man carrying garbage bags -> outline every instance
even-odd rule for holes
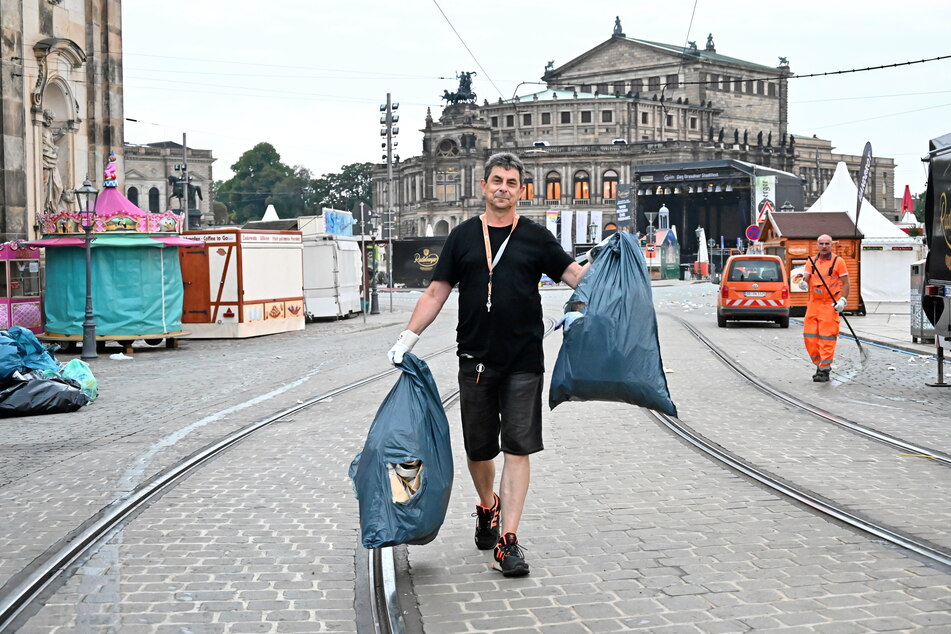
[[[459,321],[457,331],[461,417],[468,468],[477,493],[475,543],[480,550],[494,549],[494,559],[506,577],[525,576],[530,569],[516,537],[530,482],[530,455],[543,449],[541,411],[544,365],[542,341],[544,331],[538,281],[542,274],[575,288],[587,271],[566,254],[549,230],[515,213],[523,188],[524,166],[513,153],[497,153],[487,160],[481,185],[485,201],[485,213],[460,224],[449,235],[430,284],[417,303],[408,324],[388,354],[389,361],[399,364],[440,312],[454,285],[459,285]],[[501,452],[504,458],[499,493],[495,494],[496,456]]]

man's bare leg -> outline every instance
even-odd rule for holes
[[[480,505],[486,508],[491,508],[494,504],[494,484],[496,472],[494,459],[482,461],[475,461],[467,459],[468,466],[471,478],[480,500]]]
[[[503,454],[504,458],[500,489],[500,496],[503,505],[502,528],[502,534],[510,533],[517,533],[530,481],[530,456]]]

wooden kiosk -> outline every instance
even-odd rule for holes
[[[817,254],[817,237],[825,233],[833,238],[833,253],[842,257],[846,261],[852,288],[846,310],[864,316],[865,310],[861,297],[861,243],[863,235],[857,231],[855,225],[846,212],[769,212],[757,241],[765,254],[776,255],[784,260],[790,283],[790,315],[800,317],[804,315],[808,301],[808,290],[803,277],[805,264],[810,256],[814,258]]]
[[[184,231],[186,237],[200,242],[199,246],[180,248],[181,267],[185,288],[182,322],[186,324],[193,338],[243,338],[305,329],[303,286],[303,245],[301,231],[253,230],[234,228]]]

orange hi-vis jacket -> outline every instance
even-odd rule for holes
[[[829,370],[833,361],[840,325],[840,318],[834,307],[834,303],[841,294],[843,284],[841,279],[849,274],[845,260],[834,254],[830,260],[815,259],[817,272],[810,261],[805,264],[805,272],[811,275],[809,283],[809,296],[803,331],[804,343],[811,360],[821,370]],[[826,286],[832,291],[832,295],[827,291]]]

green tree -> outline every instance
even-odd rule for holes
[[[231,168],[235,176],[222,184],[218,192],[218,200],[228,207],[231,221],[237,224],[243,224],[251,220],[258,220],[263,215],[270,198],[274,195],[277,186],[294,175],[293,169],[281,162],[279,154],[271,144],[262,142],[245,152]]]
[[[352,211],[358,207],[361,201],[372,208],[372,173],[373,165],[369,163],[354,163],[342,166],[340,172],[325,174],[313,182],[315,198],[322,207],[331,207],[336,209]]]
[[[307,215],[315,215],[319,209],[319,205],[314,199],[313,178],[311,172],[302,166],[295,166],[290,174],[284,178],[274,186],[272,195],[268,200],[268,204],[274,204],[281,218],[289,218]]]
[[[325,174],[319,178],[314,178],[310,170],[300,165],[290,167],[281,162],[279,154],[271,144],[262,142],[245,152],[231,168],[235,175],[228,181],[216,183],[216,201],[226,206],[230,223],[241,224],[262,218],[268,204],[274,204],[281,218],[287,218],[319,214],[322,207],[330,207],[343,210],[352,210],[358,207],[360,202],[372,207],[372,163],[356,163],[342,166],[340,172]]]
[[[913,196],[914,205],[914,213],[918,222],[924,223],[925,219],[925,193],[921,193]]]

